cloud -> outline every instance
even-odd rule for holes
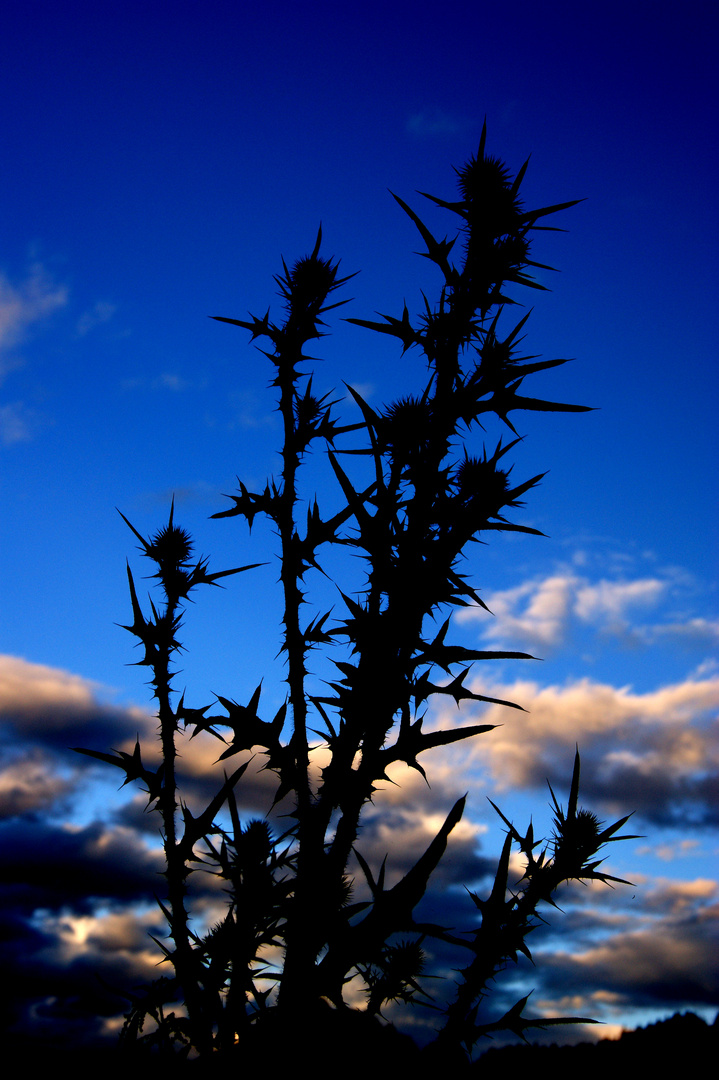
[[[98,301],[91,309],[83,313],[78,320],[76,329],[79,336],[84,336],[100,325],[110,320],[117,310],[116,305],[106,301]]]
[[[40,263],[34,263],[23,280],[16,284],[0,271],[0,386],[4,381],[9,372],[22,366],[22,362],[17,355],[12,355],[13,349],[23,341],[32,325],[41,322],[66,305],[69,293],[67,287],[54,282]],[[0,443],[9,446],[31,440],[43,422],[43,418],[20,399],[0,404]]]
[[[156,720],[139,709],[123,709],[103,702],[101,688],[73,674],[5,655],[0,658],[0,728],[8,753],[0,771],[0,843],[3,853],[3,884],[0,888],[0,941],[4,937],[3,962],[13,989],[13,1034],[40,1033],[75,1041],[117,1031],[126,1002],[97,985],[96,974],[113,987],[130,988],[157,977],[157,953],[146,933],[163,938],[167,931],[152,898],[163,889],[156,813],[145,813],[146,798],[140,793],[117,809],[103,806],[103,819],[72,825],[72,799],[88,786],[88,777],[104,777],[114,790],[123,779],[118,770],[67,753],[72,744],[131,751],[139,731],[145,764],[156,765]],[[719,675],[709,674],[643,694],[588,680],[549,687],[530,681],[501,685],[474,680],[474,691],[521,701],[531,712],[507,715],[507,709],[491,706],[482,713],[483,722],[504,724],[487,736],[438,753],[430,771],[431,789],[417,772],[395,763],[368,809],[356,844],[376,879],[386,855],[387,886],[398,880],[427,848],[456,799],[485,773],[498,785],[525,791],[551,781],[559,797],[566,795],[576,740],[582,748],[582,800],[626,813],[635,808],[663,824],[712,821],[711,794],[719,773],[719,745],[711,716],[719,703]],[[530,942],[539,967],[512,966],[490,1002],[494,1018],[518,999],[517,984],[537,985],[535,1012],[562,1013],[558,999],[582,1002],[570,1012],[614,1018],[631,1002],[686,1008],[709,1000],[717,985],[707,955],[717,942],[717,885],[706,874],[689,881],[649,880],[619,872],[636,882],[634,889],[566,888],[559,899],[566,916],[553,914],[550,927],[539,927]],[[487,897],[497,862],[483,851],[485,826],[473,820],[469,806],[417,911],[418,920],[453,927],[457,935],[477,925],[477,912],[464,884]],[[224,771],[248,758],[246,752],[217,765],[222,745],[206,732],[193,739],[181,735],[180,761],[183,798],[194,814],[205,808]],[[242,815],[263,817],[271,800],[273,780],[257,753],[237,790]],[[188,901],[199,929],[222,916],[222,881],[197,872],[190,877]],[[471,953],[427,938],[427,974],[449,974],[446,986],[427,980],[429,992],[452,993],[453,971],[467,963]],[[454,708],[436,713],[432,724],[452,727],[460,714]],[[363,899],[368,891],[360,873],[354,899]],[[326,748],[312,754],[318,769],[326,762]],[[617,607],[604,597],[602,609]],[[511,872],[522,874],[515,858]],[[634,963],[631,978],[622,969]]]
[[[152,850],[130,829],[95,822],[81,829],[29,818],[22,821],[14,820],[0,824],[0,843],[3,853],[3,880],[14,907],[29,912],[41,909],[90,914],[99,901],[114,908],[132,901],[151,902],[161,883],[162,860],[158,850]]]
[[[102,762],[76,755],[70,748],[76,746],[102,752],[114,750],[131,754],[139,737],[144,766],[157,769],[160,759],[156,717],[138,707],[118,707],[101,699],[101,687],[74,674],[7,655],[0,655],[0,734],[11,751],[0,766],[0,807],[9,815],[49,806],[52,800],[71,793],[80,778],[99,777],[115,787],[122,783],[122,772]],[[177,777],[189,806],[197,812],[202,811],[223,782],[224,772],[236,768],[253,755],[246,752],[222,762],[217,759],[226,747],[224,743],[204,732],[192,739],[190,729],[177,735],[178,754]],[[243,813],[263,816],[271,805],[276,785],[272,774],[263,770],[265,758],[260,754],[253,759],[244,776],[238,801]],[[134,821],[148,800],[140,796],[124,810],[128,821]],[[155,818],[150,817],[149,831],[156,831]],[[217,715],[225,715],[218,704]],[[138,788],[128,788],[128,796]]]
[[[20,400],[0,406],[0,441],[7,446],[22,442],[29,441],[34,435],[41,421],[35,412],[27,407]]]
[[[527,647],[546,654],[567,643],[573,630],[586,627],[634,645],[673,640],[690,648],[711,649],[719,640],[719,621],[688,616],[684,610],[673,615],[667,604],[694,586],[685,576],[670,570],[662,576],[616,579],[602,578],[596,581],[562,569],[551,575],[533,578],[511,589],[491,593],[484,599],[492,615],[478,607],[469,607],[456,614],[457,624],[479,624],[482,639]],[[656,609],[661,603],[666,614],[663,623],[641,623],[637,617],[643,612]]]
[[[2,354],[22,341],[28,328],[33,324],[46,318],[67,304],[69,292],[67,286],[55,283],[40,263],[35,263],[29,269],[27,276],[18,285],[11,282],[4,274],[0,273],[0,379],[3,373],[2,364]]]
[[[568,914],[554,927],[543,925],[532,935],[533,952],[537,965],[531,974],[538,991],[533,999],[542,1015],[557,1015],[567,1011],[567,1002],[573,1002],[570,1011],[611,1021],[622,1017],[626,1025],[634,1010],[653,1008],[668,1012],[684,1009],[700,1009],[715,1002],[719,984],[719,971],[716,960],[719,937],[719,885],[706,877],[680,881],[659,878],[643,882],[638,877],[635,889],[608,890],[595,883],[569,886],[560,898],[560,905]],[[571,940],[571,949],[563,943]]]
[[[37,821],[43,814],[67,816],[73,806],[91,797],[97,789],[96,779],[111,790],[101,800],[108,814],[117,804],[116,790],[122,781],[119,771],[81,757],[69,748],[77,746],[102,751],[114,748],[131,753],[139,733],[143,744],[143,760],[149,765],[157,755],[155,731],[157,722],[146,712],[137,708],[122,708],[100,700],[100,687],[73,674],[8,655],[0,655],[0,737],[3,749],[0,755],[0,820],[30,818]]]
[[[445,819],[462,792],[450,770],[433,770],[431,789],[417,772],[404,766],[394,765],[388,770],[393,783],[381,788],[363,816],[362,830],[356,846],[376,877],[386,858],[386,887],[391,887],[414,866],[440,830]],[[450,834],[446,854],[432,879],[432,890],[443,892],[450,885],[467,885],[495,871],[494,863],[478,854],[480,838],[487,826],[474,824],[466,813]],[[359,882],[364,877],[360,871]]]
[[[4,985],[12,988],[11,1001],[2,1018],[13,1040],[31,1038],[35,1044],[47,1038],[52,1045],[77,1048],[102,1036],[106,1029],[117,1031],[127,1004],[117,992],[156,978],[159,953],[147,936],[147,928],[159,935],[167,933],[153,897],[162,890],[162,856],[130,828],[96,822],[80,828],[58,820],[61,804],[56,804],[44,820],[37,802],[30,810],[16,804],[13,809],[27,812],[0,823],[3,872],[0,888],[0,931]]]
[[[71,792],[76,781],[76,774],[72,776],[64,776],[58,775],[50,758],[37,748],[15,758],[0,767],[0,820],[20,816],[57,805]]]
[[[193,384],[182,376],[172,372],[164,372],[150,379],[143,376],[123,380],[121,387],[125,390],[143,389],[148,388],[152,390],[169,390],[174,393],[178,393],[190,388]]]
[[[172,390],[174,392],[179,392],[185,390],[191,385],[189,381],[174,373],[164,372],[154,381],[153,385],[159,388]]]
[[[239,810],[245,815],[264,817],[269,812],[276,790],[277,781],[275,774],[264,769],[266,758],[263,753],[242,752],[223,761],[218,760],[227,746],[204,732],[192,739],[189,733],[178,735],[178,781],[182,786],[183,796],[194,813],[203,810],[222,784],[225,773],[229,775],[249,760],[248,766],[236,791]],[[231,733],[227,729],[217,728],[229,737]],[[283,805],[282,812],[288,808]]]
[[[276,427],[277,423],[276,415],[267,409],[266,402],[262,396],[252,389],[242,389],[231,392],[227,400],[234,418],[230,422],[232,427],[238,426],[246,430],[256,430]]]
[[[706,909],[695,918],[684,921],[662,921],[646,930],[617,935],[599,945],[574,953],[559,952],[552,955],[543,954],[541,960],[549,981],[560,983],[565,988],[586,992],[587,987],[620,994],[637,1005],[654,1005],[660,1003],[672,1009],[702,1005],[714,1005],[719,995],[719,973],[715,961],[719,944],[719,911]]]
[[[421,137],[429,137],[453,135],[465,132],[475,126],[475,122],[438,108],[431,108],[411,115],[407,120],[406,129],[409,134]]]
[[[664,641],[669,641],[677,645],[708,650],[716,649],[719,645],[719,621],[696,617],[683,622],[676,622],[639,628],[638,632],[648,644]]]
[[[694,855],[700,846],[700,841],[697,839],[687,839],[672,843],[661,843],[654,850],[649,846],[645,846],[637,849],[637,854],[652,854],[661,860],[667,862],[671,862],[678,858]]]
[[[666,589],[666,583],[655,578],[623,582],[601,581],[595,585],[581,585],[577,590],[574,608],[577,617],[583,621],[595,624],[607,619],[613,622],[621,620],[628,608],[636,606],[653,606],[660,600]]]
[[[719,981],[716,958],[719,941],[719,906],[716,902],[718,887],[714,881],[700,879],[678,882],[658,879],[630,888],[609,889],[598,883],[565,885],[557,899],[561,910],[545,908],[541,913],[546,920],[538,924],[529,941],[535,965],[520,957],[495,978],[492,995],[480,1004],[479,1021],[492,1021],[514,1005],[523,994],[535,989],[528,1009],[537,1016],[577,1015],[594,1017],[606,1023],[631,1018],[634,1010],[650,1009],[670,1012],[682,1009],[700,1009],[715,1002]],[[441,949],[434,959],[433,973],[444,969]],[[579,1032],[571,1028],[563,1034],[567,1042],[575,1041]],[[582,1038],[597,1039],[598,1033],[587,1030]],[[552,1030],[552,1041],[563,1032]],[[458,955],[463,967],[467,958]],[[479,896],[487,896],[486,885]]]
[[[152,933],[160,937],[166,932],[159,912],[144,906],[129,906],[122,911],[76,915],[68,911],[40,911],[31,918],[21,917],[6,909],[0,911],[0,933],[4,939],[3,968],[6,984],[13,987],[3,1017],[7,1033],[16,1045],[26,1041],[35,1053],[45,1044],[56,1052],[66,1050],[76,1053],[84,1047],[105,1039],[113,1050],[128,1004],[121,991],[152,983],[158,976],[158,953],[148,935]]]
[[[0,936],[5,986],[12,986],[12,1002],[2,1015],[14,1041],[29,1039],[75,1049],[107,1036],[115,1039],[128,1003],[119,993],[156,980],[161,953],[148,936],[148,930],[161,939],[168,933],[154,897],[165,894],[158,816],[141,811],[147,800],[138,795],[134,819],[117,808],[118,771],[70,752],[67,747],[81,744],[106,751],[113,747],[131,752],[138,730],[148,744],[142,760],[153,762],[156,720],[138,709],[122,709],[99,700],[99,687],[73,674],[5,655],[0,658],[0,732],[4,754],[0,770],[0,844],[3,872],[0,888]],[[189,883],[189,899],[199,920],[216,900],[219,880],[198,872]],[[78,825],[73,820],[78,807],[88,814],[88,797],[100,791],[95,800],[104,819]],[[202,789],[194,790],[190,777],[190,801],[206,803]]]
[[[474,740],[471,748],[465,748],[462,759],[466,769],[478,766],[488,771],[499,789],[545,788],[546,780],[562,789],[568,785],[576,743],[582,754],[582,790],[586,801],[599,800],[612,811],[637,811],[654,822],[669,825],[710,825],[719,822],[719,726],[713,719],[719,707],[719,677],[691,679],[638,695],[629,687],[618,688],[584,678],[561,686],[542,686],[535,682],[519,680],[511,684],[490,683],[478,678],[469,684],[475,693],[519,702],[528,712],[509,716],[505,707],[492,705],[482,711],[481,721],[499,725],[490,735]],[[456,724],[457,712],[446,707],[435,716],[438,727]],[[463,724],[474,718],[469,708],[461,714]]]
[[[29,746],[41,746],[47,750],[51,749],[66,760],[77,760],[69,755],[68,746],[79,745],[93,749],[106,750],[108,746],[122,747],[136,731],[150,738],[154,735],[155,722],[145,711],[135,708],[120,708],[101,701],[99,695],[100,687],[74,674],[9,655],[0,655],[0,726],[6,738]]]
[[[682,916],[688,911],[697,907],[697,903],[709,902],[719,895],[719,882],[708,878],[699,878],[689,881],[678,881],[667,879],[656,879],[655,887],[643,896],[643,909],[676,917]]]
[[[528,582],[509,590],[496,592],[488,596],[486,603],[495,618],[489,616],[479,608],[466,608],[457,614],[456,619],[459,624],[477,620],[488,620],[481,636],[489,640],[506,640],[526,642],[534,646],[553,648],[562,642],[580,580],[575,577],[556,575],[542,580]]]
[[[157,977],[158,952],[146,935],[149,930],[162,940],[167,930],[154,905],[154,894],[164,895],[157,814],[145,812],[146,799],[141,793],[118,807],[115,799],[101,806],[102,818],[79,826],[71,822],[77,801],[98,779],[116,789],[123,775],[102,763],[69,754],[67,746],[80,745],[131,752],[137,730],[143,742],[143,762],[156,766],[154,720],[139,710],[117,708],[100,700],[101,688],[74,674],[4,655],[0,659],[0,727],[6,746],[14,747],[0,769],[0,847],[3,853],[3,882],[0,888],[0,930],[8,935],[2,953],[4,972],[13,986],[13,1037],[44,1037],[70,1043],[116,1031],[127,1003],[95,983],[99,974],[107,985],[130,990]],[[431,790],[417,773],[395,765],[391,771],[394,782],[378,793],[357,842],[376,876],[386,855],[388,885],[399,879],[427,849],[459,794],[454,776],[439,765]],[[477,851],[484,827],[466,819],[452,831],[446,857],[426,894],[421,917],[449,925],[472,925],[472,905],[458,883],[475,882],[493,872],[493,863]],[[247,753],[217,764],[222,745],[206,732],[193,739],[179,735],[181,798],[195,815],[204,809],[229,769],[247,759]],[[223,881],[197,872],[190,877],[188,901],[197,931],[224,916]],[[242,816],[264,817],[274,793],[274,777],[262,768],[265,758],[257,753],[236,792]],[[435,962],[451,967],[456,959],[440,947]],[[312,754],[318,770],[326,760],[326,748]],[[356,894],[368,892],[360,874]],[[285,831],[286,820],[277,821],[276,832]]]

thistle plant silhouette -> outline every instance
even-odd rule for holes
[[[515,1032],[589,1020],[575,1017],[533,1019],[524,1013],[527,997],[490,1023],[478,1020],[479,1006],[504,968],[530,953],[526,939],[563,883],[574,880],[618,881],[600,869],[599,849],[615,839],[626,818],[606,827],[579,805],[579,752],[565,811],[553,793],[554,836],[535,841],[531,824],[523,835],[495,806],[508,831],[489,896],[471,894],[476,922],[461,931],[423,922],[415,913],[466,804],[457,800],[421,859],[390,888],[385,865],[371,867],[361,851],[362,816],[393,763],[403,763],[426,777],[424,764],[432,750],[490,733],[492,724],[422,729],[430,698],[521,706],[475,693],[466,682],[475,661],[529,658],[521,652],[471,650],[448,641],[452,609],[482,601],[460,566],[469,544],[491,532],[538,532],[507,518],[542,475],[514,483],[505,461],[519,437],[511,415],[520,411],[581,412],[585,407],[529,397],[522,390],[526,377],[567,362],[519,355],[527,313],[502,336],[500,319],[516,302],[506,287],[544,288],[531,278],[530,234],[552,227],[538,223],[575,202],[526,210],[519,195],[527,164],[513,177],[502,162],[486,154],[484,129],[477,154],[457,171],[458,197],[453,201],[424,196],[456,218],[457,237],[437,240],[410,206],[393,196],[416,227],[442,279],[438,295],[414,320],[408,313],[348,321],[423,354],[428,372],[416,392],[376,410],[349,386],[357,410],[352,423],[339,423],[335,401],[315,395],[307,343],[323,335],[328,313],[347,301],[333,299],[345,282],[335,262],[320,255],[321,230],[312,252],[276,277],[285,310],[285,319],[215,317],[266,343],[283,429],[282,472],[257,493],[240,484],[220,518],[270,519],[278,538],[283,611],[281,645],[286,663],[287,700],[272,718],[262,717],[261,679],[246,705],[218,695],[216,703],[190,707],[173,687],[179,633],[189,594],[260,564],[211,573],[206,559],[194,560],[192,538],[173,520],[147,540],[125,519],[155,567],[163,601],[144,613],[128,566],[133,622],[126,627],[140,642],[157,704],[162,765],[154,771],[144,767],[139,739],[132,754],[79,751],[119,768],[146,788],[149,807],[159,815],[165,855],[165,895],[159,902],[170,932],[162,948],[172,972],[133,997],[123,1033],[124,1043],[192,1057],[269,1062],[280,1038],[298,1054],[339,1033],[351,1058],[380,1043],[383,1008],[427,1002],[437,1010],[436,1036],[426,1052],[445,1062],[462,1060],[482,1037],[503,1029]],[[199,816],[193,816],[177,787],[177,742],[182,729],[223,741],[220,760],[243,757]],[[313,578],[331,546],[341,546],[365,560],[366,584],[353,595],[336,579],[344,617],[325,611],[306,617]],[[286,807],[282,833],[267,821],[241,818],[243,775],[258,752],[275,780],[274,805]],[[193,870],[220,875],[227,898],[225,918],[205,934],[193,929],[187,884]],[[308,450],[322,448],[344,503],[327,517],[315,498],[300,512],[302,469]],[[461,949],[466,957],[444,1005],[422,980],[426,940]],[[337,671],[322,694],[310,692],[309,651],[323,650]],[[489,452],[469,449],[493,414],[512,435]],[[370,469],[367,485],[356,484],[339,458],[346,453],[364,455]],[[516,846],[525,860],[522,881],[510,880],[510,854]],[[317,746],[324,745],[321,770],[312,765]],[[361,988],[364,1008],[348,1004],[350,983],[355,1004]]]

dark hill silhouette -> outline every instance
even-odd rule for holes
[[[488,1050],[470,1069],[470,1075],[482,1076],[482,1080],[505,1080],[508,1075],[529,1075],[528,1070],[534,1069],[547,1075],[576,1075],[588,1080],[596,1076],[619,1078],[646,1075],[672,1075],[675,1070],[700,1067],[702,1062],[716,1060],[719,1043],[719,1012],[711,1026],[691,1011],[635,1030],[625,1031],[618,1040],[603,1039],[598,1042],[563,1046],[540,1046],[523,1044]]]

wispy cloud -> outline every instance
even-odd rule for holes
[[[423,138],[459,134],[467,131],[475,126],[475,122],[457,114],[437,108],[431,108],[412,114],[407,120],[406,129],[409,134]]]
[[[4,274],[0,272],[0,378],[3,373],[2,362],[3,354],[21,342],[30,326],[46,318],[67,304],[69,292],[67,286],[55,282],[40,263],[34,263],[23,280],[14,283]]]
[[[697,839],[686,839],[673,843],[663,843],[654,848],[647,845],[637,849],[639,854],[653,854],[658,858],[665,862],[672,862],[679,858],[684,858],[696,854],[697,850],[700,846],[700,841]]]
[[[15,401],[0,406],[0,441],[7,446],[28,441],[32,438],[41,422],[35,411],[29,408],[21,401]]]
[[[191,385],[189,381],[175,373],[165,372],[160,375],[154,384],[161,388],[170,390],[177,392],[187,389]]]
[[[682,646],[695,647],[711,650],[719,647],[719,621],[698,617],[690,618],[683,622],[678,621],[662,624],[657,624],[638,628],[637,633],[648,643],[659,642],[663,640],[668,640]]]
[[[68,286],[56,283],[40,263],[34,263],[30,267],[24,279],[14,283],[0,270],[0,386],[11,371],[23,366],[23,361],[15,351],[25,338],[30,327],[41,322],[66,305],[68,298]],[[42,423],[42,418],[22,400],[4,401],[0,406],[0,443],[7,446],[29,441]]]
[[[122,381],[123,390],[145,389],[160,390],[169,390],[174,393],[181,392],[191,387],[193,384],[182,376],[174,372],[165,371],[149,379],[142,377],[129,378]]]
[[[485,600],[494,618],[479,608],[465,608],[457,614],[456,619],[459,624],[480,620],[483,626],[481,636],[488,640],[516,641],[547,648],[559,645],[563,639],[575,601],[580,578],[563,575],[556,575],[543,579],[526,582],[512,589],[492,593]]]
[[[638,645],[673,639],[692,647],[711,648],[719,639],[719,621],[691,616],[676,603],[674,613],[667,602],[679,597],[689,586],[676,571],[645,577],[591,580],[588,576],[562,570],[547,576],[532,578],[511,589],[491,593],[484,599],[493,615],[476,606],[464,609],[455,617],[459,624],[477,624],[484,640],[524,646],[545,652],[555,650],[568,640],[572,628],[584,626]],[[663,622],[647,621],[646,613],[654,611],[661,607]]]
[[[594,585],[584,584],[577,589],[574,611],[581,620],[595,624],[604,621],[614,622],[621,621],[628,609],[637,606],[654,606],[666,590],[666,583],[655,578],[621,582],[603,580]]]
[[[91,309],[83,313],[78,320],[76,329],[79,336],[85,336],[98,326],[109,321],[113,316],[117,310],[116,305],[106,301],[97,301]]]

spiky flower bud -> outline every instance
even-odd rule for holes
[[[284,279],[283,293],[291,303],[301,310],[321,305],[334,286],[338,266],[329,259],[324,259],[317,256],[306,256],[297,261]]]
[[[467,457],[457,466],[456,479],[459,498],[469,505],[481,500],[484,515],[488,517],[495,516],[506,502],[505,496],[508,490],[508,473],[498,468],[493,460],[484,458]]]
[[[492,232],[494,236],[510,234],[517,228],[522,210],[522,205],[513,186],[513,182],[509,169],[497,158],[481,155],[470,159],[458,172],[458,187],[463,199],[463,208],[466,214],[469,228]]]
[[[431,410],[428,402],[419,398],[408,396],[397,401],[388,406],[378,424],[378,438],[383,448],[392,452],[392,456],[399,464],[412,463],[421,455],[429,437],[431,414]]]
[[[603,825],[595,814],[580,807],[575,816],[557,817],[555,821],[555,860],[564,869],[567,876],[580,877],[582,868],[601,846],[600,835]]]
[[[169,524],[158,531],[149,542],[146,554],[151,557],[162,567],[179,567],[187,564],[191,557],[194,545],[190,533],[174,524]]]

